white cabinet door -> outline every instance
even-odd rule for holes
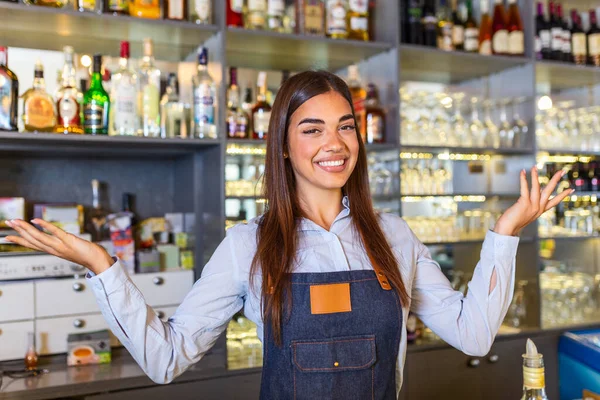
[[[59,279],[53,280],[37,281],[35,285],[36,291],[36,317],[48,317],[99,312],[98,306],[89,283],[87,280],[83,279]]]
[[[23,322],[0,323],[0,361],[16,359],[23,359],[27,351],[28,341],[28,334],[34,332],[34,321],[21,321]]]
[[[90,332],[104,329],[108,329],[108,325],[101,314],[89,314],[76,316],[53,318],[36,319],[36,342],[39,355],[62,353],[67,352],[67,338],[69,334]],[[119,343],[111,332],[111,346],[117,346]]]
[[[0,283],[0,322],[23,320],[30,320],[34,318],[34,287],[32,282],[17,282],[11,283],[8,282],[4,283]]]
[[[180,304],[191,289],[194,282],[193,271],[189,270],[184,271],[168,272],[140,274],[131,275],[134,283],[141,291],[148,305],[153,306],[168,306]]]
[[[158,315],[161,320],[166,321],[174,314],[177,309],[177,307],[158,307],[153,309],[158,313]]]

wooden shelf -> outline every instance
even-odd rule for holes
[[[226,33],[226,50],[228,65],[259,69],[299,71],[307,69],[323,69],[335,71],[391,49],[393,44],[379,42],[370,42],[351,40],[337,40],[324,37],[281,33],[267,31],[249,30],[233,27],[228,27]]]
[[[216,25],[198,25],[194,23],[165,20],[142,19],[123,15],[84,13],[69,9],[62,9],[13,3],[0,1],[0,35],[3,46],[31,48],[60,51],[66,45],[73,46],[76,53],[100,53],[104,55],[119,56],[119,42],[128,39],[131,43],[131,55],[135,58],[142,56],[142,40],[148,37],[154,40],[154,52],[157,59],[168,61],[182,61],[219,30]]]

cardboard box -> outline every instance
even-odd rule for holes
[[[102,330],[98,331],[73,334],[69,334],[67,340],[67,364],[70,366],[90,364],[102,364],[111,362],[111,358],[110,335],[108,330]]]

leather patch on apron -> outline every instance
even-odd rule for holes
[[[351,312],[350,283],[340,283],[338,284],[310,285],[311,314],[327,314],[345,312]]]

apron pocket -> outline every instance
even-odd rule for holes
[[[300,341],[292,341],[292,358],[294,366],[294,398],[299,399],[308,398],[347,399],[368,399],[373,397],[373,371],[372,367],[376,361],[375,335],[362,335],[364,336],[341,337],[322,340]]]

